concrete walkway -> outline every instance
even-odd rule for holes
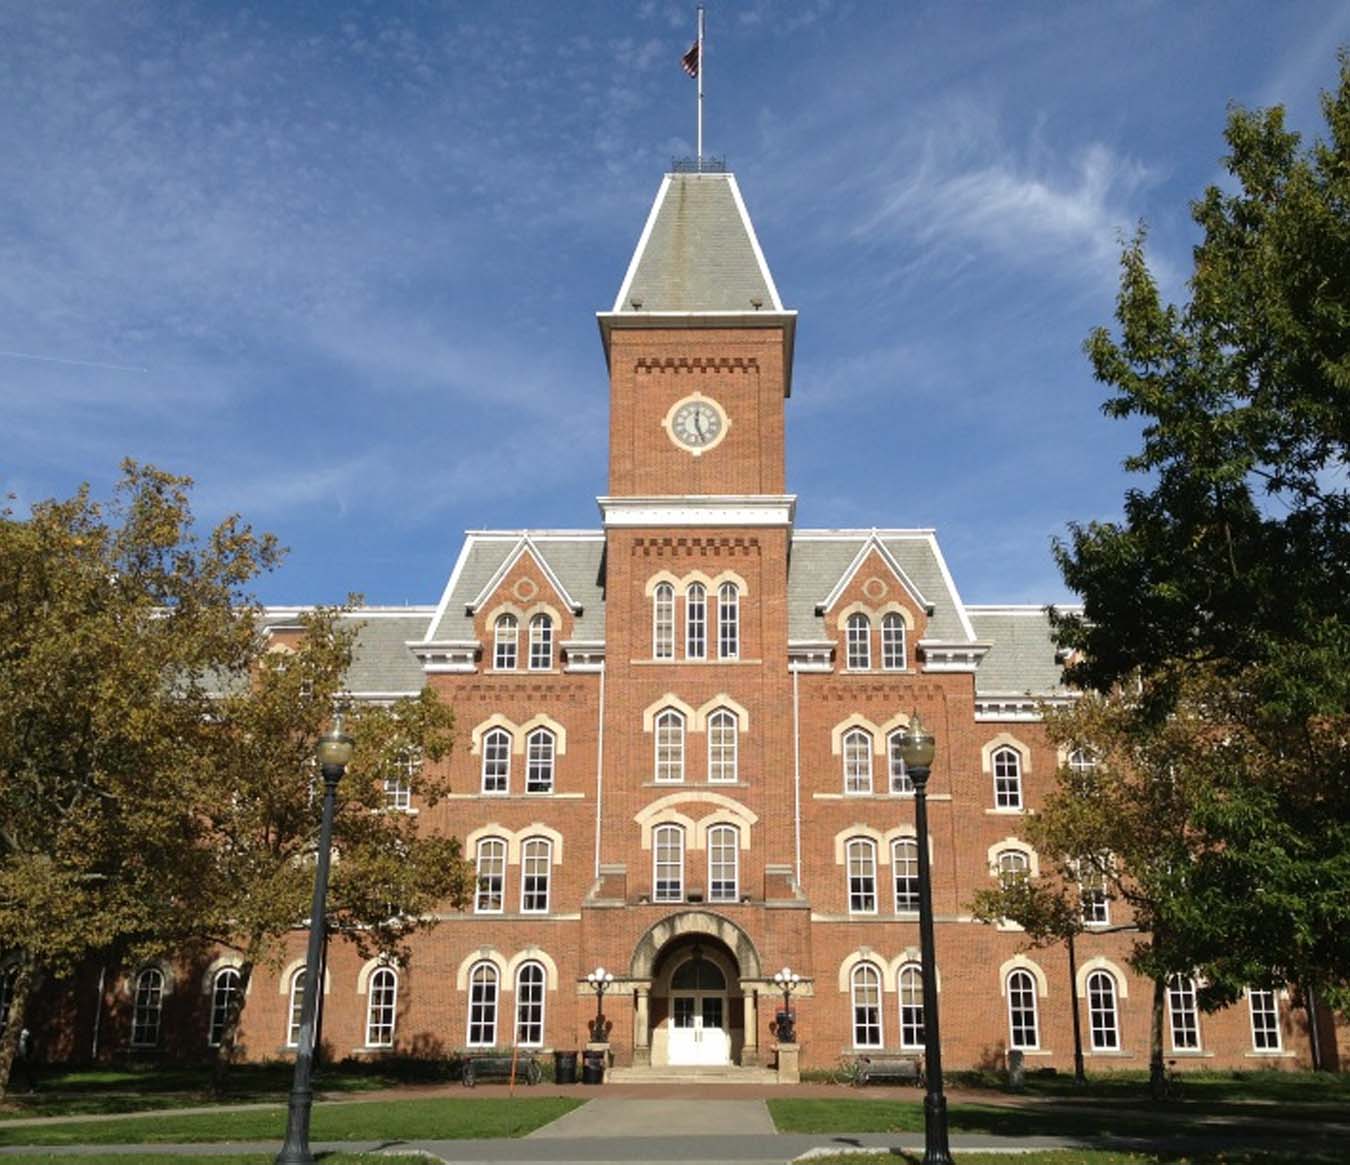
[[[764,1100],[701,1101],[692,1111],[689,1104],[678,1100],[634,1100],[597,1098],[527,1135],[533,1139],[585,1139],[679,1137],[687,1139],[696,1130],[698,1137],[723,1137],[740,1135],[775,1136],[776,1130]]]

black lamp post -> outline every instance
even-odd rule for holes
[[[325,911],[336,789],[352,756],[353,739],[342,731],[342,718],[340,712],[329,731],[320,738],[316,751],[324,786],[324,798],[316,862],[316,874],[310,917],[310,928],[304,976],[300,1025],[294,1074],[289,1100],[286,1139],[276,1159],[276,1165],[314,1165],[315,1159],[309,1147],[309,1131],[312,1108],[311,1083],[317,997],[321,987],[320,976],[325,929]]]
[[[900,742],[902,759],[915,788],[916,825],[919,871],[920,905],[920,935],[926,1078],[925,1115],[925,1152],[922,1165],[953,1165],[948,1142],[947,1104],[943,1090],[937,990],[936,983],[931,878],[928,845],[926,788],[935,751],[935,737],[925,730],[916,711]]]
[[[800,976],[785,966],[774,974],[774,981],[783,993],[783,1010],[779,1013],[777,1025],[777,1035],[780,1043],[791,1044],[796,1042],[795,1019],[790,1006],[791,993],[800,985]]]
[[[599,965],[595,970],[589,973],[585,979],[596,993],[597,1007],[595,1019],[592,1023],[593,1043],[605,1043],[603,1007],[603,998],[606,991],[613,983],[614,976]]]

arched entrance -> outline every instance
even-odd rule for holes
[[[701,942],[695,940],[671,953],[669,972],[661,976],[666,992],[665,1062],[671,1066],[718,1066],[733,1063],[733,1037],[728,976],[724,963],[729,952],[706,953]],[[743,1030],[737,1043],[743,1043]]]

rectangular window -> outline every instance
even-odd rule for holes
[[[523,913],[547,913],[549,906],[549,883],[551,863],[551,843],[543,839],[530,839],[525,842],[522,851],[522,896],[521,909]]]
[[[1172,1047],[1173,1051],[1196,1050],[1200,1047],[1196,998],[1196,986],[1193,979],[1174,976],[1168,982],[1168,1005]]]
[[[705,659],[707,650],[707,598],[705,588],[700,584],[692,584],[686,593],[686,657],[690,659]]]
[[[656,829],[654,841],[654,901],[677,902],[683,900],[683,832],[679,827],[667,826]]]
[[[504,907],[504,885],[506,866],[506,842],[500,839],[486,839],[479,842],[477,858],[477,891],[475,905],[475,913],[501,913]]]
[[[707,843],[708,851],[709,884],[708,895],[710,901],[735,902],[738,898],[738,832],[733,826],[718,826],[709,830]]]
[[[873,844],[869,841],[857,840],[849,842],[847,850],[849,905],[850,912],[873,914],[877,911],[876,888],[876,856]]]
[[[1259,1052],[1277,1052],[1281,1050],[1281,1037],[1279,1021],[1278,1002],[1275,991],[1267,989],[1249,989],[1248,998],[1251,1018],[1253,1049]]]

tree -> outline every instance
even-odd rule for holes
[[[1226,132],[1231,189],[1209,188],[1191,209],[1201,233],[1185,306],[1164,305],[1146,261],[1143,231],[1124,250],[1116,335],[1098,328],[1085,344],[1096,378],[1112,390],[1105,412],[1143,420],[1142,449],[1125,464],[1149,480],[1126,494],[1123,521],[1074,525],[1055,551],[1064,579],[1083,600],[1082,613],[1055,616],[1057,641],[1070,652],[1066,681],[1117,702],[1117,714],[1153,749],[1185,753],[1160,764],[1140,756],[1136,791],[1147,805],[1178,797],[1178,866],[1148,890],[1169,947],[1179,941],[1232,992],[1238,975],[1280,975],[1345,996],[1350,979],[1350,670],[1350,488],[1347,481],[1347,435],[1350,430],[1350,58],[1341,54],[1338,89],[1322,96],[1329,137],[1307,150],[1284,126],[1282,109],[1231,111]],[[1205,912],[1154,897],[1173,892],[1205,898]]]
[[[232,995],[215,1061],[218,1088],[233,1056],[249,981],[258,963],[280,965],[285,939],[308,913],[321,802],[313,759],[315,744],[341,696],[355,635],[339,608],[306,613],[302,638],[294,649],[259,653],[250,682],[223,696],[214,708],[220,748],[213,772],[201,771],[199,794],[213,859],[207,894],[213,912],[206,933],[217,943],[240,951],[239,987]],[[460,906],[467,900],[473,877],[455,839],[418,828],[418,818],[390,806],[389,788],[400,784],[423,805],[432,806],[449,788],[434,766],[450,751],[453,731],[452,711],[429,690],[389,706],[367,705],[349,708],[346,726],[357,746],[341,786],[334,828],[335,859],[329,897],[329,929],[350,938],[364,954],[400,958],[408,935],[429,924],[435,909],[447,901]]]
[[[276,543],[231,518],[198,540],[187,505],[188,480],[128,461],[110,504],[99,505],[85,486],[71,500],[40,502],[25,520],[0,512],[0,951],[18,958],[8,1021],[0,1046],[0,1096],[4,1090],[32,991],[39,974],[67,975],[92,951],[149,952],[178,927],[208,859],[191,801],[178,794],[193,778],[212,706],[204,676],[243,676],[255,650],[249,605],[240,587],[279,559]]]

